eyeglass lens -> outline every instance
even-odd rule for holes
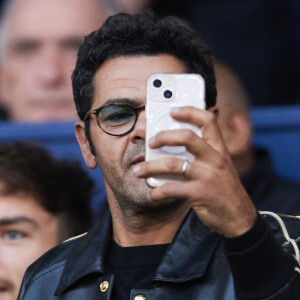
[[[127,105],[110,105],[102,108],[98,115],[98,122],[102,129],[108,133],[115,135],[121,135],[131,130],[134,125],[136,121],[136,115],[135,111],[131,106]]]

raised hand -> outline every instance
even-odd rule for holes
[[[137,177],[143,178],[165,174],[175,174],[179,175],[184,173],[185,181],[173,183],[167,183],[151,190],[150,197],[152,201],[162,201],[168,198],[181,198],[189,202],[202,222],[212,229],[226,237],[234,237],[242,234],[251,228],[256,219],[257,213],[253,204],[243,187],[233,165],[229,154],[223,141],[217,122],[217,109],[214,108],[209,111],[205,111],[190,107],[174,108],[171,112],[171,116],[178,121],[188,122],[201,127],[203,136],[202,139],[192,131],[183,129],[160,132],[150,143],[150,148],[159,148],[165,146],[184,146],[195,156],[195,160],[187,164],[182,160],[175,157],[165,158],[141,163],[135,173]]]

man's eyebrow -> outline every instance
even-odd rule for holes
[[[115,99],[108,99],[104,104],[104,105],[108,104],[123,103],[129,104],[135,107],[137,107],[142,105],[144,104],[139,101],[135,99],[123,98],[117,98]]]
[[[20,223],[28,223],[33,225],[37,227],[38,225],[36,221],[30,218],[23,216],[19,216],[15,217],[6,217],[0,218],[0,226],[4,226],[13,225]]]
[[[32,38],[21,38],[14,40],[10,41],[9,46],[9,48],[15,50],[15,49],[19,49],[21,47],[28,46],[28,45],[32,46],[33,45],[37,45],[39,43],[36,39]]]
[[[60,41],[61,44],[68,45],[72,45],[77,47],[81,47],[79,46],[84,42],[84,38],[80,36],[70,36],[66,37],[62,37]]]

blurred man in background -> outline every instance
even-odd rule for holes
[[[215,62],[215,69],[217,82],[218,100],[218,105],[220,109],[220,116],[219,120],[221,129],[225,143],[231,155],[234,164],[241,178],[243,184],[251,199],[259,210],[270,210],[277,213],[294,214],[298,214],[300,210],[300,185],[286,180],[278,176],[272,168],[271,158],[267,151],[252,146],[253,130],[249,108],[249,98],[242,83],[235,73],[226,65],[220,62]]]
[[[73,162],[62,161],[55,159],[44,149],[34,144],[21,142],[9,144],[0,144],[0,300],[16,300],[24,272],[29,265],[42,254],[57,244],[70,237],[87,231],[91,226],[90,200],[92,191],[93,183],[79,165]]]
[[[109,10],[102,0],[5,0],[2,12],[0,38],[0,100],[7,111],[9,119],[20,122],[32,122],[76,119],[76,112],[73,102],[70,76],[74,68],[79,46],[83,41],[83,37],[100,26],[109,14]]]

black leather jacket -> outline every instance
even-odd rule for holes
[[[223,238],[203,225],[191,211],[180,228],[174,240],[168,249],[159,266],[154,279],[154,288],[150,290],[132,290],[130,299],[140,299],[155,300],[162,299],[183,300],[187,299],[198,300],[226,300],[243,299],[235,295],[233,277],[247,274],[248,270],[244,270],[243,274],[234,274],[229,266],[228,259],[224,253],[224,243]],[[114,283],[114,276],[105,273],[105,253],[111,234],[111,217],[108,213],[99,224],[86,234],[80,237],[72,239],[50,250],[26,270],[18,300],[44,300],[111,299],[111,293]],[[285,251],[295,255],[299,261],[295,239],[299,242],[300,228],[300,219],[287,217],[280,218],[276,215],[270,215],[264,214],[276,238],[274,246],[274,253],[278,250],[292,260],[291,274],[287,282],[280,286],[274,286],[271,294],[254,297],[255,293],[248,299],[283,300],[300,300],[300,274],[299,263],[290,255],[285,254],[277,244],[278,241]],[[273,263],[277,264],[276,257]],[[260,295],[265,291],[259,291]]]

